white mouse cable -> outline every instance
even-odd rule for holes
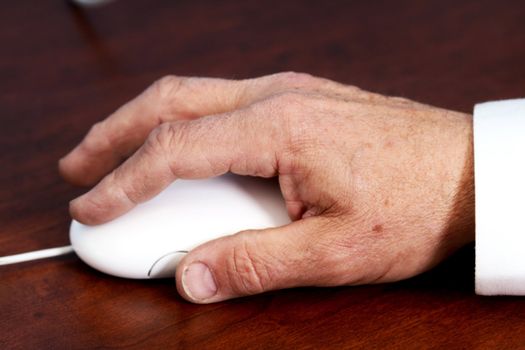
[[[74,252],[72,246],[61,246],[63,247],[58,247],[40,250],[34,251],[13,255],[8,256],[0,257],[0,266],[14,264],[24,262],[37,260],[47,258],[60,256],[72,253]]]

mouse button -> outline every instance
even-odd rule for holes
[[[175,251],[166,254],[157,259],[153,264],[148,272],[148,278],[175,278],[176,267],[181,260],[187,253],[187,251]]]

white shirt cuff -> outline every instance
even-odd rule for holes
[[[476,293],[482,295],[525,295],[525,99],[510,100],[482,103],[475,106],[473,119],[476,229],[476,269],[475,283]]]

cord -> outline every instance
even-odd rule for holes
[[[40,250],[34,251],[13,255],[8,256],[0,257],[0,266],[13,264],[30,261],[47,258],[65,255],[74,252],[72,246],[65,246],[61,247],[58,247]]]

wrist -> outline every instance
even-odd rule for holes
[[[466,114],[462,114],[458,117],[456,142],[451,141],[456,149],[450,163],[456,167],[456,171],[458,175],[455,188],[453,190],[454,195],[450,212],[447,233],[452,241],[454,246],[458,248],[473,241],[475,236],[475,202],[474,179],[474,159],[473,136],[473,120],[472,115]]]

